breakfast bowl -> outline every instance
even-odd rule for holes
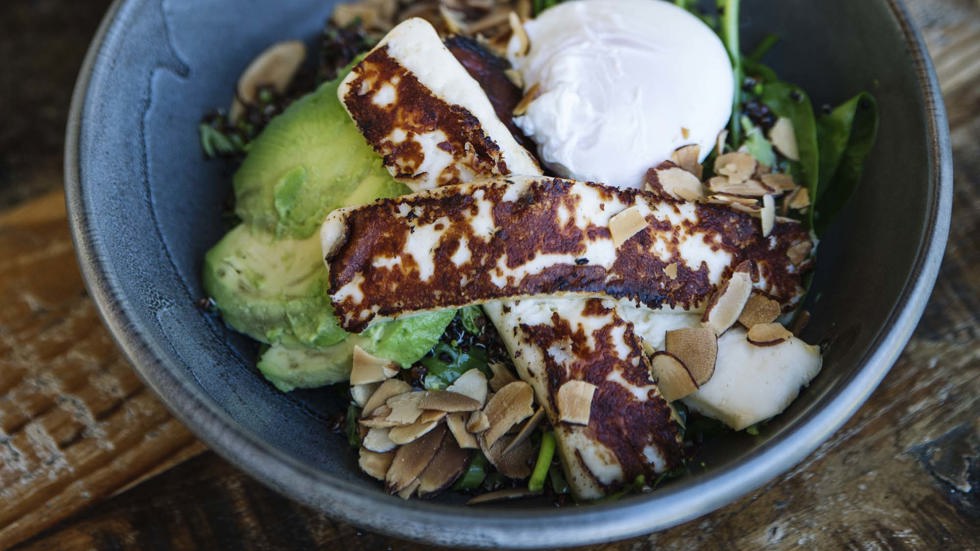
[[[71,229],[88,289],[110,331],[139,374],[177,416],[216,452],[277,491],[337,518],[369,529],[433,544],[490,547],[570,546],[613,540],[664,529],[709,513],[773,479],[809,455],[861,406],[902,352],[926,304],[941,261],[949,223],[952,181],[948,131],[938,87],[926,50],[898,0],[802,2],[746,2],[742,7],[743,44],[752,45],[771,32],[782,38],[766,62],[809,92],[815,104],[836,103],[864,89],[876,96],[881,128],[860,186],[820,240],[818,264],[805,305],[811,316],[802,336],[824,347],[824,368],[786,411],[760,427],[757,436],[726,432],[700,451],[701,469],[651,492],[595,503],[555,508],[542,500],[467,506],[463,496],[448,494],[433,500],[406,501],[386,494],[361,473],[344,437],[330,426],[347,401],[329,388],[280,393],[255,370],[257,345],[202,308],[202,258],[227,229],[221,216],[231,185],[228,167],[205,160],[196,132],[202,114],[228,102],[242,69],[271,43],[294,39],[312,41],[331,11],[333,3],[297,0],[287,3],[214,1],[119,0],[110,9],[89,51],[75,89],[66,147],[66,182]]]

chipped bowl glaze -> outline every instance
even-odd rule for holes
[[[807,341],[828,343],[824,370],[788,411],[764,426],[760,436],[729,435],[705,450],[706,469],[654,492],[609,503],[556,509],[541,503],[512,503],[476,508],[462,507],[459,495],[409,503],[384,494],[377,484],[358,473],[354,455],[341,437],[329,431],[327,419],[344,405],[328,390],[279,393],[254,370],[255,345],[194,306],[203,295],[199,276],[203,254],[224,233],[220,211],[230,189],[230,171],[219,162],[204,162],[195,129],[201,114],[230,100],[238,73],[269,43],[295,38],[311,41],[331,10],[331,2],[295,0],[287,4],[249,0],[118,0],[110,10],[91,47],[76,86],[66,145],[66,183],[71,226],[88,288],[110,330],[138,372],[185,424],[220,454],[275,489],[335,517],[370,529],[430,543],[487,547],[570,546],[618,539],[667,528],[717,509],[782,474],[810,454],[857,410],[897,359],[922,313],[937,273],[947,234],[951,201],[951,159],[945,115],[932,67],[921,40],[897,0],[836,1],[743,2],[744,43],[751,46],[771,31],[784,37],[768,60],[786,78],[808,89],[816,105],[839,102],[865,88],[877,96],[882,116],[880,138],[869,161],[864,182],[820,246]]]

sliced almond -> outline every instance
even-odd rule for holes
[[[678,266],[676,262],[672,262],[665,267],[663,271],[665,275],[669,278],[673,280],[677,278],[678,272]]]
[[[383,481],[392,463],[395,453],[393,452],[381,453],[373,452],[362,447],[359,452],[359,467],[367,474],[375,479]]]
[[[734,152],[718,156],[715,162],[715,172],[720,175],[727,177],[730,183],[737,183],[746,181],[755,173],[757,166],[757,161],[750,154],[742,152]]]
[[[597,387],[586,381],[570,380],[560,386],[557,393],[557,407],[560,421],[572,424],[588,425],[591,411],[592,400]]]
[[[405,425],[389,428],[388,437],[395,445],[403,445],[412,442],[431,431],[439,424],[439,420],[429,420],[427,421],[418,421],[409,425]]]
[[[462,449],[453,438],[445,437],[439,449],[432,460],[419,477],[420,484],[417,490],[419,496],[427,496],[438,492],[448,487],[463,473],[469,462],[470,453]]]
[[[760,197],[773,191],[759,181],[751,179],[742,182],[734,183],[729,182],[727,178],[723,177],[712,177],[709,181],[708,185],[710,190],[715,193],[722,193],[731,195],[751,197]]]
[[[690,172],[682,168],[674,167],[656,170],[656,175],[663,190],[673,197],[687,201],[693,202],[698,201],[704,198],[704,194],[703,187],[699,178]]]
[[[746,197],[717,193],[719,194],[714,194],[709,197],[708,201],[712,203],[722,204],[726,204],[730,205],[734,203],[738,203],[745,206],[758,208],[758,199],[753,197]]]
[[[700,153],[700,146],[696,144],[681,147],[674,151],[671,156],[671,160],[681,168],[695,176],[699,180],[703,177],[703,168],[699,161]]]
[[[539,494],[526,488],[506,488],[477,495],[466,502],[467,505],[476,505],[497,502],[534,496]]]
[[[531,104],[535,100],[540,96],[540,83],[535,83],[526,91],[522,98],[513,109],[512,114],[515,117],[524,115]]]
[[[733,210],[749,214],[755,217],[759,217],[762,209],[760,207],[744,204],[740,202],[733,202],[729,203],[729,207]]]
[[[716,147],[715,151],[718,156],[725,154],[725,145],[727,140],[728,134],[728,129],[722,129],[716,138]]]
[[[510,12],[508,19],[513,35],[518,43],[515,55],[521,57],[527,55],[530,48],[530,41],[520,18],[516,12]]]
[[[409,487],[425,469],[433,458],[433,451],[441,446],[442,439],[446,436],[447,431],[444,425],[440,424],[428,433],[408,444],[398,447],[390,467],[386,475],[386,488],[391,493],[398,493]]]
[[[421,483],[418,479],[414,479],[406,486],[395,493],[401,498],[405,500],[409,499],[414,494],[421,484]]]
[[[379,386],[379,383],[368,383],[370,384],[353,385],[350,390],[352,399],[356,405],[364,409],[369,399],[376,391]]]
[[[672,402],[685,397],[698,390],[698,386],[691,374],[680,360],[668,353],[660,351],[654,354],[651,360],[651,371],[665,400]]]
[[[800,187],[788,197],[787,204],[789,208],[796,210],[803,210],[810,206],[810,198],[808,189],[804,187]]]
[[[761,294],[755,293],[747,301],[738,319],[743,326],[750,329],[755,325],[769,323],[773,322],[781,313],[781,308],[780,303]]]
[[[522,381],[515,381],[502,388],[489,399],[484,410],[490,425],[488,430],[482,435],[487,447],[492,447],[498,439],[518,423],[531,416],[534,412],[532,408],[533,400],[533,390],[530,385]]]
[[[775,202],[773,196],[768,194],[763,196],[763,207],[761,213],[761,224],[763,237],[768,237],[774,227],[776,214],[775,211]]]
[[[796,139],[794,126],[791,120],[785,117],[779,117],[769,132],[769,138],[775,148],[783,155],[787,158],[794,161],[799,161],[799,156],[798,145]]]
[[[713,330],[707,327],[687,328],[665,332],[665,349],[684,364],[698,386],[705,384],[713,375],[717,353],[717,338]]]
[[[407,393],[411,391],[411,386],[407,383],[399,379],[389,379],[380,384],[374,392],[367,400],[363,408],[362,417],[366,417],[378,408],[386,403],[388,399],[398,395]]]
[[[480,409],[481,405],[479,401],[459,393],[446,390],[447,391],[425,391],[419,403],[419,407],[425,410],[435,410],[445,412],[468,412]]]
[[[398,444],[390,439],[388,428],[371,428],[362,440],[362,446],[367,450],[379,453],[384,453],[392,450],[396,448]]]
[[[382,405],[377,408],[366,417],[359,420],[359,424],[364,427],[373,428],[387,428],[400,425],[400,423],[387,420],[387,416],[392,412],[391,408],[385,405]]]
[[[740,270],[736,269],[728,280],[723,283],[710,299],[702,318],[702,323],[713,330],[715,334],[720,336],[737,321],[753,290],[753,284],[751,276],[748,270]]]
[[[544,409],[539,407],[535,413],[524,423],[520,430],[508,446],[503,451],[504,455],[508,453],[518,445],[524,442],[535,430],[540,423],[545,418]]]
[[[490,361],[487,366],[492,370],[493,375],[489,382],[490,389],[496,392],[505,386],[517,380],[508,367],[504,363],[497,361]]]
[[[253,60],[240,77],[237,88],[238,99],[247,104],[256,103],[259,88],[263,86],[270,86],[280,93],[284,92],[293,78],[306,56],[306,46],[300,41],[288,41],[275,44],[269,47]]]
[[[468,415],[462,412],[448,414],[446,417],[446,424],[459,446],[465,449],[478,449],[479,445],[475,437],[466,428]]]
[[[625,209],[610,218],[609,223],[609,230],[613,241],[614,247],[618,248],[633,236],[647,227],[647,221],[637,206],[633,206]]]
[[[488,382],[485,375],[478,369],[474,368],[462,374],[450,385],[446,389],[447,391],[454,392],[467,396],[477,401],[480,408],[485,404],[488,391]]]
[[[533,462],[536,455],[536,450],[527,439],[514,446],[510,446],[515,437],[510,435],[503,435],[491,446],[487,446],[485,438],[480,438],[481,449],[488,460],[500,473],[509,478],[522,479],[530,475]]]
[[[365,351],[360,346],[354,345],[353,362],[350,379],[351,386],[356,385],[381,382],[395,376],[398,372],[396,365],[390,360],[375,356]]]
[[[441,420],[446,417],[447,413],[445,411],[431,410],[424,410],[416,421],[416,423],[422,422],[425,423],[432,421],[437,421]]]
[[[794,334],[778,323],[765,323],[763,324],[757,324],[750,328],[746,335],[747,341],[754,345],[763,347],[777,345],[791,338]]]
[[[391,408],[391,412],[386,416],[386,420],[403,425],[407,425],[416,422],[423,412],[419,404],[424,394],[423,392],[410,392],[392,397],[386,401],[386,405]]]
[[[792,191],[798,187],[793,180],[791,175],[784,173],[768,173],[761,176],[762,183],[774,189],[785,191]]]
[[[809,258],[812,248],[812,243],[808,241],[801,241],[788,248],[786,254],[794,266],[800,266]]]
[[[473,411],[466,423],[466,429],[473,434],[479,434],[489,429],[490,423],[486,414],[482,411]]]

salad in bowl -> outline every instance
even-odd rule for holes
[[[364,0],[337,6],[315,53],[293,40],[272,45],[243,72],[230,109],[205,116],[199,128],[205,154],[237,163],[230,231],[205,257],[203,279],[210,307],[232,328],[262,343],[257,370],[282,392],[331,385],[350,400],[343,420],[337,420],[363,473],[405,499],[452,491],[469,493],[471,504],[543,494],[560,504],[612,499],[629,492],[650,490],[694,468],[693,449],[711,445],[712,430],[752,431],[784,410],[822,369],[821,349],[798,336],[809,315],[799,308],[818,256],[819,237],[858,182],[878,127],[874,98],[862,92],[835,107],[813,108],[806,93],[759,62],[774,39],[746,56],[738,43],[739,1],[723,1],[715,11],[659,0],[576,0],[565,2],[448,0],[430,3]]]

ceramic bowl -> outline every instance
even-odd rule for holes
[[[255,55],[273,42],[295,38],[312,40],[330,12],[332,1],[264,2],[260,0],[120,0],[111,8],[92,45],[77,84],[68,131],[66,166],[69,213],[79,260],[92,297],[117,342],[144,380],[185,424],[218,453],[273,488],[334,517],[373,530],[430,543],[494,547],[564,546],[612,540],[663,529],[705,514],[753,490],[801,461],[854,414],[894,363],[914,329],[933,286],[946,240],[951,200],[951,164],[947,126],[936,80],[920,38],[897,0],[743,1],[743,44],[751,46],[769,32],[783,37],[768,60],[786,79],[805,86],[816,104],[839,102],[864,89],[876,95],[881,112],[880,134],[861,186],[820,245],[807,341],[829,343],[823,371],[787,411],[766,425],[760,436],[730,435],[706,449],[706,469],[654,492],[599,505],[563,507],[518,502],[468,509],[458,496],[410,503],[385,494],[377,483],[360,474],[353,454],[341,436],[330,432],[328,419],[344,405],[328,390],[280,393],[254,370],[256,346],[195,306],[204,295],[200,279],[202,256],[225,230],[219,213],[231,187],[229,168],[202,158],[196,127],[203,112],[228,103],[239,73]]]

